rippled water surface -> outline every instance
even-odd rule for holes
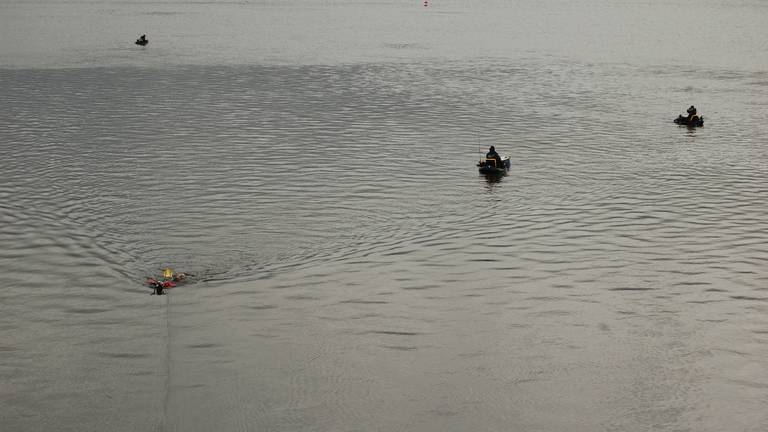
[[[768,90],[768,6],[760,2],[704,3],[693,11],[685,3],[561,2],[401,2],[89,3],[43,1],[0,4],[0,430],[227,431],[763,431],[768,429]],[[486,178],[477,174],[478,149],[492,145],[512,158],[512,170],[502,178]],[[153,297],[143,281],[167,266],[194,274],[190,282]],[[670,122],[691,103],[705,116],[705,128],[691,130]],[[143,48],[131,45],[140,32],[151,42]]]

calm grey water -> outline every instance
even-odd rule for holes
[[[768,430],[768,6],[760,1],[649,2],[587,1],[422,1],[150,2],[42,0],[0,2],[0,429],[11,431],[732,431]],[[498,181],[477,175],[478,148],[492,145],[512,157],[512,171]],[[165,296],[152,296],[143,282],[167,265],[197,275]],[[705,128],[689,130],[670,121],[693,103],[705,117]],[[151,43],[142,49],[131,42],[143,32]]]

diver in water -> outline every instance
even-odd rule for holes
[[[147,279],[147,284],[154,290],[153,294],[160,295],[165,294],[164,290],[172,288],[178,283],[185,281],[190,274],[179,272],[175,272],[170,268],[164,268],[162,279],[156,279],[151,277]]]
[[[180,282],[186,279],[186,277],[191,275],[181,272],[175,272],[170,268],[165,268],[163,271],[163,278],[170,281],[175,282]]]
[[[151,277],[147,279],[147,284],[154,290],[153,294],[157,295],[161,295],[165,294],[164,290],[175,287],[176,286],[173,281],[165,280],[158,280]]]

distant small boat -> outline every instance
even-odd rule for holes
[[[135,41],[135,44],[142,46],[144,46],[148,44],[148,40],[145,38],[140,38]]]
[[[684,116],[679,115],[679,117],[673,120],[674,123],[691,127],[703,127],[704,123],[703,117],[693,116],[691,120]]]
[[[477,165],[480,173],[487,175],[504,175],[509,170],[511,165],[509,156],[502,156],[501,164],[498,164],[496,160],[492,159],[484,158],[479,161]]]

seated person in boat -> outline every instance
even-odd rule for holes
[[[491,146],[488,151],[486,155],[486,160],[493,160],[495,163],[495,167],[499,168],[503,167],[503,162],[501,157],[496,151],[494,146]]]
[[[692,105],[687,110],[688,115],[686,119],[688,123],[690,123],[698,121],[699,119],[696,108]]]

